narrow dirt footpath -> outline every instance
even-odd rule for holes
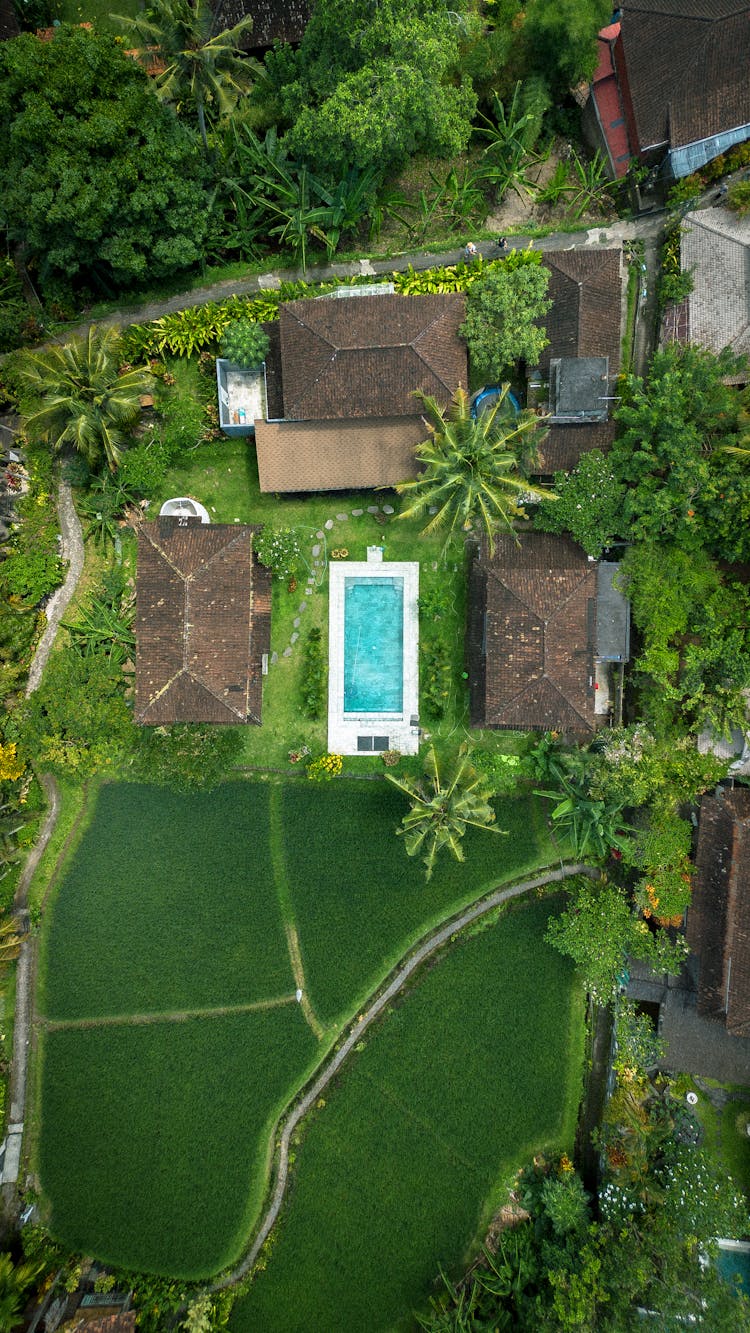
[[[58,493],[58,511],[62,540],[62,555],[69,565],[64,582],[51,596],[46,612],[47,624],[35,652],[31,665],[25,694],[27,698],[38,688],[62,618],[72,597],[83,570],[84,560],[83,536],[79,519],[74,506],[70,485],[61,478]]]
[[[365,1032],[399,993],[419,966],[466,926],[485,915],[494,908],[532,890],[581,874],[597,879],[601,872],[598,868],[580,864],[567,865],[518,884],[497,889],[428,935],[414,950],[396,972],[384,990],[380,991],[352,1024],[348,1035],[292,1110],[284,1124],[276,1155],[276,1182],[268,1208],[249,1250],[240,1263],[210,1288],[215,1291],[233,1286],[250,1272],[279,1215],[288,1183],[290,1141],[298,1125],[327,1087]]]

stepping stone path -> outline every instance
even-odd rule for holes
[[[362,507],[355,508],[348,512],[340,512],[325,521],[322,528],[316,531],[314,543],[311,548],[311,554],[313,569],[308,573],[304,593],[304,599],[299,603],[288,645],[283,650],[280,658],[288,658],[292,656],[293,646],[299,639],[303,613],[308,609],[308,601],[317,589],[318,583],[327,563],[323,555],[323,543],[336,524],[346,522],[351,518],[359,518],[365,513],[377,517],[382,521],[395,512],[393,505],[369,505],[365,511]],[[275,666],[280,662],[279,652],[275,651],[270,655],[270,665]],[[429,512],[437,512],[434,508]]]

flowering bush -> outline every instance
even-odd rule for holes
[[[626,488],[618,481],[614,470],[608,459],[600,450],[594,449],[584,454],[576,468],[569,474],[560,472],[555,475],[554,491],[559,499],[540,503],[533,525],[538,530],[555,533],[568,532],[587,554],[598,558],[620,533],[622,522],[622,500]]]
[[[24,762],[17,757],[17,747],[15,742],[0,743],[0,780],[7,781],[15,781],[23,775],[25,767]]]
[[[343,760],[341,755],[335,754],[325,754],[311,761],[307,769],[308,778],[315,781],[328,781],[341,775],[343,768]]]
[[[298,570],[301,558],[301,550],[299,540],[295,531],[289,527],[274,529],[266,526],[255,540],[255,552],[259,561],[271,570],[274,575],[281,579],[290,579]]]

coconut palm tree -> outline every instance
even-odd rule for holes
[[[25,417],[25,427],[31,435],[49,442],[56,452],[70,446],[83,456],[90,468],[96,467],[103,455],[112,471],[117,467],[131,427],[139,416],[140,396],[152,389],[153,379],[145,369],[135,368],[119,374],[120,337],[118,329],[92,327],[84,337],[40,352],[25,352],[20,369],[25,385],[40,402],[39,408]]]
[[[434,398],[418,392],[430,438],[416,449],[417,459],[424,464],[424,471],[415,479],[396,485],[397,493],[412,497],[412,503],[400,514],[401,519],[420,516],[433,506],[436,511],[424,529],[425,533],[448,527],[448,538],[458,530],[468,531],[477,526],[486,537],[491,555],[494,550],[494,537],[503,526],[511,530],[513,518],[524,517],[523,500],[557,499],[552,493],[534,488],[519,472],[518,456],[539,426],[539,419],[533,412],[507,413],[508,384],[492,409],[473,417],[468,394],[460,387],[455,391],[450,408],[444,413]]]
[[[434,747],[430,747],[425,758],[425,779],[419,780],[386,774],[387,779],[411,800],[411,808],[403,818],[401,828],[397,830],[398,836],[404,836],[407,855],[414,856],[422,849],[427,881],[431,878],[438,855],[444,847],[459,861],[465,860],[461,840],[470,825],[496,833],[505,832],[491,827],[495,820],[495,813],[489,802],[490,791],[486,781],[471,764],[469,748],[463,744],[443,777]]]
[[[145,62],[153,65],[157,90],[162,98],[176,105],[189,101],[195,108],[204,149],[208,150],[206,118],[209,108],[215,108],[218,118],[229,115],[234,108],[240,95],[249,92],[255,78],[263,72],[256,60],[242,55],[239,49],[241,40],[252,28],[252,19],[247,15],[231,29],[216,32],[216,13],[208,0],[154,0],[146,12],[135,17],[113,16],[126,30],[134,33],[139,41]]]
[[[42,1274],[43,1264],[39,1261],[27,1261],[14,1264],[9,1253],[2,1253],[0,1257],[0,1333],[9,1333],[14,1327],[23,1322],[23,1311],[28,1290]]]

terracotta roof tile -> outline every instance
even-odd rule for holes
[[[419,415],[420,406],[414,394],[418,388],[446,404],[459,384],[468,384],[467,348],[457,333],[466,313],[463,294],[410,297],[389,294],[339,299],[301,300],[282,305],[280,312],[284,415],[287,420],[322,420]]]
[[[261,723],[262,656],[270,646],[270,575],[256,562],[252,549],[253,527],[242,525],[203,525],[193,520],[182,526],[178,519],[161,519],[139,527],[136,614],[136,691],[135,718],[140,724],[159,725],[177,722]]]
[[[609,356],[609,375],[614,375],[619,371],[622,309],[622,255],[620,249],[576,249],[568,251],[550,251],[545,254],[543,261],[550,271],[548,295],[554,304],[543,320],[549,342],[540,359],[541,368],[546,374],[552,357],[578,357]]]
[[[746,75],[750,61],[750,6],[737,0],[628,0],[622,19],[621,36],[640,149],[669,144],[672,150],[750,122],[750,81]]]
[[[553,475],[558,471],[572,471],[577,465],[582,455],[594,449],[607,453],[611,448],[615,434],[615,422],[608,421],[602,423],[575,425],[552,425],[539,448],[539,465],[535,470],[538,475]]]
[[[595,727],[593,676],[597,585],[595,565],[576,544],[562,537],[530,532],[521,535],[519,548],[510,534],[498,538],[492,559],[484,546],[472,568],[468,648],[472,724],[486,727],[537,730],[559,729],[588,735]]]
[[[700,1013],[721,1017],[731,1035],[750,1037],[750,789],[738,788],[732,791],[721,789],[718,795],[706,795],[702,798],[696,856],[696,875],[687,924],[687,936],[691,949],[699,956],[698,1009]]]
[[[425,439],[427,433],[421,418],[416,416],[349,421],[271,422],[255,421],[255,434],[261,492],[297,492],[359,489],[393,485],[416,475],[415,446]]]

